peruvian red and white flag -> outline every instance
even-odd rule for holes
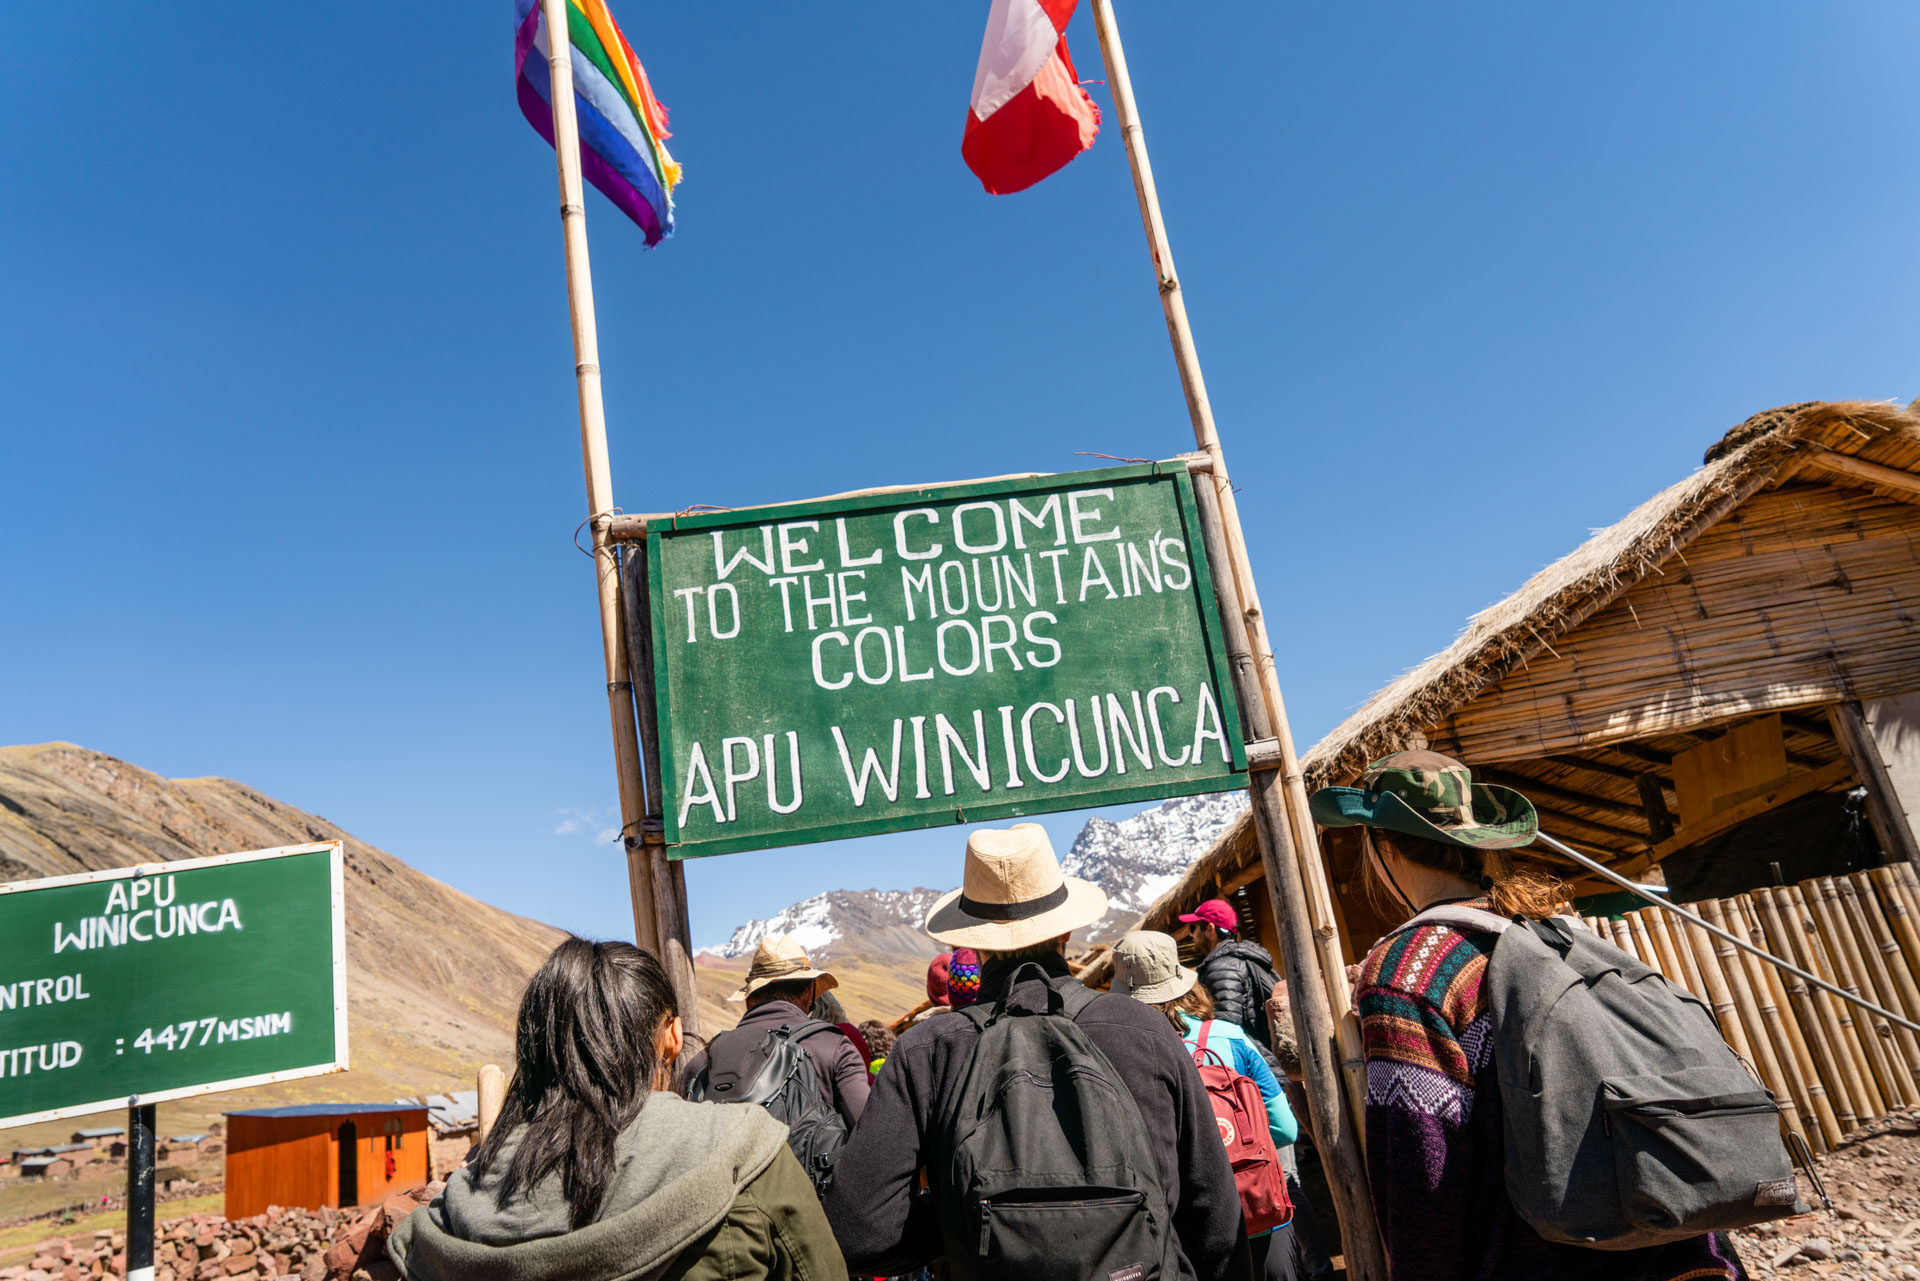
[[[962,144],[963,158],[991,195],[1021,191],[1051,175],[1093,144],[1099,128],[1099,108],[1079,85],[1063,34],[1078,0],[993,0],[983,43]]]

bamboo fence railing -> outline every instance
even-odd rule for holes
[[[1583,918],[1589,928],[1709,1004],[1729,1045],[1751,1066],[1780,1102],[1783,1123],[1817,1152],[1834,1149],[1849,1132],[1920,1100],[1920,1036],[1886,1021],[1651,906],[1610,918]],[[1920,875],[1910,863],[1767,889],[1687,905],[1710,923],[1859,997],[1920,1023]]]

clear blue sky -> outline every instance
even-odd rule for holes
[[[0,741],[75,740],[172,776],[225,774],[317,812],[483,899],[591,933],[629,930],[615,806],[590,566],[568,541],[584,510],[551,153],[517,114],[511,80],[511,4],[102,4],[15,6],[0,93],[0,242]],[[1696,465],[1705,446],[1749,412],[1798,399],[1920,395],[1920,9],[1901,3],[1194,5],[1122,0],[1121,16],[1175,246],[1303,746],[1537,568]],[[861,7],[613,2],[672,117],[685,171],[678,237],[653,253],[598,195],[589,204],[617,501],[629,510],[756,504],[860,486],[1085,466],[1074,450],[1161,457],[1191,446],[1116,127],[1060,175],[1021,196],[985,197],[957,154],[987,0]],[[953,883],[955,832],[708,859],[688,870],[697,942],[825,888]],[[1069,35],[1084,77],[1104,75],[1084,4]]]

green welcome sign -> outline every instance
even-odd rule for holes
[[[0,1128],[142,1104],[341,1070],[348,1066],[342,845],[331,842],[0,885]]]
[[[650,521],[647,552],[665,838],[672,857],[696,856],[1244,787],[1246,759],[1189,477],[1181,464],[1153,464],[1033,478],[977,482]]]

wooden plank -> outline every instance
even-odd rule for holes
[[[1868,816],[1883,851],[1892,860],[1920,863],[1920,838],[1916,838],[1914,815],[1920,811],[1920,733],[1915,732],[1913,716],[1920,711],[1920,694],[1877,700],[1869,707],[1856,702],[1841,703],[1827,710],[1844,757],[1851,761],[1868,791]]]
[[[1601,796],[1579,791],[1512,771],[1482,766],[1474,769],[1475,780],[1513,788],[1537,803],[1542,798],[1588,808],[1636,821],[1644,821],[1644,814],[1638,806]]]
[[[1804,470],[1841,484],[1859,484],[1873,487],[1876,493],[1910,502],[1920,502],[1920,477],[1906,471],[1882,465],[1847,455],[1822,450],[1808,455],[1804,461]]]
[[[1653,842],[1657,844],[1670,838],[1675,833],[1675,822],[1665,802],[1664,791],[1658,778],[1650,773],[1638,773],[1634,778]]]
[[[1713,814],[1778,785],[1790,774],[1780,719],[1777,714],[1747,722],[1675,757],[1673,766],[1676,791],[1680,804],[1680,825],[1684,828],[1704,824]]]
[[[1834,762],[1817,770],[1791,778],[1778,786],[1728,809],[1719,811],[1698,826],[1684,825],[1676,835],[1655,845],[1650,853],[1651,861],[1657,862],[1680,850],[1730,830],[1759,815],[1799,798],[1839,786],[1853,778],[1852,766],[1844,760]]]

